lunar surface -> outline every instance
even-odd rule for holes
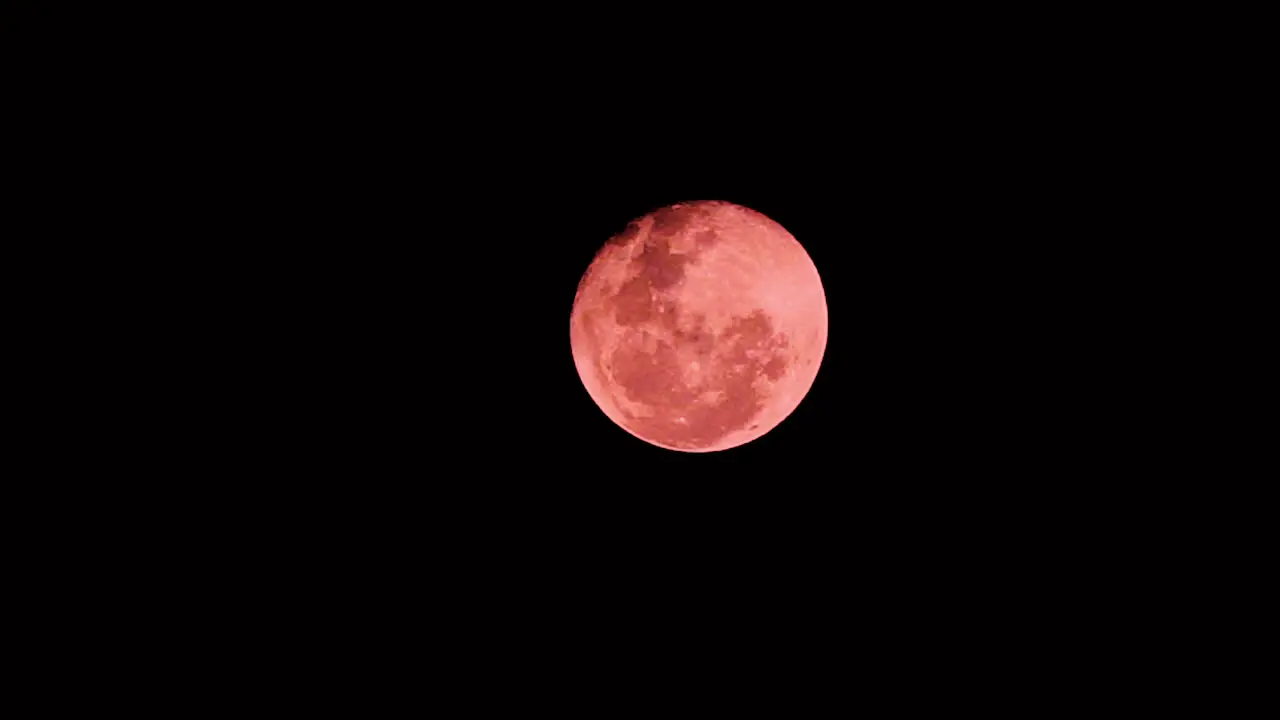
[[[827,307],[818,271],[800,243],[779,224],[755,211],[726,202],[704,201],[665,206],[633,222],[599,251],[580,282],[571,314],[571,347],[579,375],[593,400],[613,422],[641,440],[664,448],[689,452],[719,451],[741,445],[768,433],[794,411],[814,383],[827,341]]]

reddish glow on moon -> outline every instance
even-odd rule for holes
[[[581,280],[571,314],[571,345],[578,372],[591,397],[611,420],[636,437],[660,447],[689,452],[718,451],[744,444],[769,432],[794,411],[814,383],[827,341],[827,307],[817,268],[799,242],[779,224],[752,210],[726,202],[703,201],[671,205],[638,219],[603,246]]]

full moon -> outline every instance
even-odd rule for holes
[[[637,438],[663,448],[688,452],[711,452],[737,447],[768,433],[792,413],[813,385],[825,350],[828,325],[825,295],[816,266],[799,242],[781,225],[758,212],[728,202],[700,201],[666,206],[634,221],[601,248],[581,279],[570,316],[571,348],[579,376],[592,399],[613,422]]]

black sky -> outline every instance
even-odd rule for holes
[[[1107,309],[1131,264],[1130,226],[1111,220],[1114,209],[1135,202],[1129,178],[1137,158],[1109,141],[1125,122],[1077,99],[1107,94],[1112,109],[1126,97],[1105,83],[1081,83],[1082,68],[1026,37],[998,48],[949,33],[945,23],[904,22],[880,34],[868,26],[776,52],[633,53],[607,41],[593,51],[532,36],[524,44],[476,43],[468,53],[381,23],[336,35],[296,31],[235,61],[184,65],[164,103],[176,150],[160,167],[200,167],[202,193],[168,182],[174,216],[208,234],[209,266],[228,270],[212,307],[232,342],[212,345],[229,357],[211,392],[233,410],[227,446],[248,448],[289,479],[268,487],[278,503],[300,494],[406,515],[424,507],[536,534],[544,523],[585,522],[637,532],[650,520],[687,530],[722,527],[708,518],[802,533],[857,532],[908,527],[932,536],[971,532],[969,521],[1029,522],[1062,512],[1108,451],[1123,442],[1127,399],[1098,411],[1098,388],[1116,381],[1115,348],[1131,330]],[[593,403],[575,374],[567,323],[577,282],[599,246],[630,220],[671,202],[731,200],[780,222],[806,247],[821,275],[828,298],[830,338],[816,383],[792,416],[763,438],[726,452],[686,455],[649,446],[614,426]]]
[[[1192,314],[1170,298],[1197,278],[1164,265],[1183,212],[1173,194],[1183,141],[1146,98],[1202,69],[1198,60],[1172,73],[1133,37],[1193,45],[1193,33],[1163,31],[1147,10],[1127,28],[1117,16],[907,6],[790,17],[772,5],[754,17],[746,5],[696,31],[694,19],[650,10],[517,8],[375,7],[318,4],[239,11],[178,6],[100,22],[75,9],[13,67],[41,92],[13,106],[51,137],[13,137],[40,160],[19,186],[42,199],[32,243],[48,254],[51,281],[15,295],[15,315],[36,317],[41,303],[68,307],[46,330],[52,378],[14,377],[69,434],[47,432],[32,485],[49,494],[48,522],[21,502],[10,503],[35,528],[17,531],[19,554],[72,588],[32,580],[35,602],[67,600],[64,616],[36,626],[113,628],[125,638],[68,645],[141,653],[221,686],[187,694],[200,702],[236,685],[281,687],[290,703],[375,679],[360,708],[397,683],[432,704],[441,688],[461,688],[468,702],[558,703],[601,688],[616,705],[652,695],[650,687],[612,688],[666,673],[741,699],[793,672],[801,689],[784,692],[788,714],[819,685],[864,710],[870,685],[892,704],[984,702],[1052,676],[1072,686],[1039,692],[1042,703],[1081,695],[1079,686],[1129,682],[1148,648],[1180,662],[1175,629],[1204,610],[1169,603],[1206,583],[1178,574],[1189,557],[1217,564],[1195,512],[1169,508],[1201,491],[1168,481],[1184,450],[1159,421],[1181,422],[1182,380],[1154,336]],[[656,448],[617,428],[590,399],[574,368],[568,324],[576,287],[596,250],[632,219],[673,202],[725,200],[758,210],[786,227],[812,256],[828,296],[829,340],[815,385],[792,415],[764,437],[729,451],[693,455]],[[194,653],[218,665],[211,674],[169,660]],[[718,668],[746,690],[702,682]],[[134,627],[151,627],[163,643],[145,647]],[[38,551],[65,543],[56,562]]]

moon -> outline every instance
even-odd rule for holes
[[[613,422],[637,438],[663,448],[687,452],[721,451],[745,444],[771,431],[792,413],[813,386],[825,350],[828,326],[826,298],[816,266],[799,242],[779,224],[755,210],[723,201],[696,201],[663,207],[633,221],[601,247],[580,281],[570,316],[571,348],[578,374],[593,401]]]

